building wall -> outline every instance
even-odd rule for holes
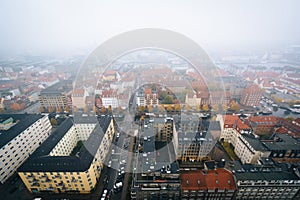
[[[57,144],[52,150],[50,153],[50,156],[69,156],[71,153],[73,149],[76,145],[78,140],[77,140],[75,127],[73,125],[64,136]]]
[[[241,161],[243,164],[246,163],[256,164],[262,153],[258,151],[257,151],[241,136],[240,136],[234,150],[235,154],[241,159]]]
[[[40,96],[39,94],[39,99],[41,106],[46,107],[44,108],[50,107],[54,107],[52,108],[59,107],[63,107],[63,108],[67,106],[67,99],[66,95],[60,94],[54,94],[50,95],[46,94],[41,94]]]
[[[281,180],[283,181],[272,180],[266,181],[260,180],[252,181],[248,180],[250,181],[238,181],[237,183],[238,187],[238,191],[235,197],[235,199],[276,199],[280,200],[283,199],[295,199],[295,195],[299,192],[300,184],[300,182],[293,181],[289,181]]]
[[[117,108],[119,106],[117,98],[111,97],[103,97],[102,100],[102,105],[107,108],[110,106],[113,108]]]
[[[76,108],[81,108],[81,109],[85,108],[85,101],[86,97],[85,95],[83,96],[72,96],[72,105],[78,107]]]
[[[220,139],[225,139],[223,140],[230,143],[234,146],[236,146],[238,139],[238,138],[240,134],[236,129],[232,128],[224,128],[222,132],[221,131],[221,135]]]
[[[4,183],[31,154],[45,141],[50,134],[51,129],[51,125],[47,115],[46,115],[34,123],[24,131],[22,132],[16,137],[0,149],[0,183]]]
[[[20,176],[27,189],[31,192],[38,192],[45,191],[59,193],[63,192],[70,191],[81,193],[89,193],[96,184],[96,175],[93,169],[93,165],[91,165],[89,169],[83,172],[26,172],[19,172],[19,176]]]

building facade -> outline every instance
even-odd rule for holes
[[[251,135],[243,134],[238,137],[238,140],[235,146],[234,152],[240,159],[243,164],[245,163],[256,164],[257,164],[260,158],[263,157],[267,157],[271,154],[270,153],[260,140]]]
[[[72,105],[80,109],[86,108],[85,107],[86,105],[85,101],[86,103],[86,98],[88,95],[88,94],[85,89],[73,89],[71,97],[72,99]]]
[[[252,85],[248,87],[243,93],[240,103],[245,106],[258,106],[262,97],[262,93],[258,86],[256,85]]]
[[[234,146],[237,144],[240,134],[250,134],[251,132],[251,127],[246,124],[236,115],[219,115],[218,114],[217,119],[220,123],[221,129],[221,133],[220,140],[223,140],[230,143]]]
[[[72,87],[72,82],[70,81],[61,81],[41,91],[39,97],[39,101],[42,107],[46,108],[46,109],[50,107],[54,109],[55,108],[65,108],[66,106],[70,106],[70,103],[68,103],[69,99],[71,99]]]
[[[300,142],[296,139],[287,134],[275,134],[268,140],[264,140],[263,143],[267,148],[270,152],[270,158],[277,162],[281,162],[298,163],[300,162]]]
[[[286,167],[283,168],[279,166],[251,165],[249,165],[235,171],[234,173],[238,190],[236,194],[235,199],[239,200],[246,199],[296,199],[295,197],[299,191],[300,185],[300,181],[298,176],[294,172],[286,170]]]
[[[51,125],[47,115],[43,115],[31,114],[4,114],[0,116],[0,182],[3,183],[12,175],[31,154],[48,138],[51,132]]]

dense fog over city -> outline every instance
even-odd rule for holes
[[[196,200],[290,199],[300,199],[300,35],[299,16],[300,0],[230,0],[152,1],[44,0],[2,0],[0,4],[0,200],[104,200],[155,199]]]
[[[62,54],[82,52],[86,53],[114,35],[127,31],[139,28],[163,28],[179,32],[193,39],[209,51],[236,50],[262,50],[285,47],[289,45],[299,44],[300,38],[300,29],[298,25],[298,9],[300,5],[299,1],[295,0],[238,1],[234,0],[223,1],[219,0],[213,1],[191,1],[187,2],[181,1],[105,1],[107,2],[93,0],[85,1],[38,1],[34,0],[24,1],[13,0],[11,1],[1,1],[0,5],[1,19],[0,17],[1,35],[0,39],[1,47],[1,53],[14,54],[30,53],[47,54]]]

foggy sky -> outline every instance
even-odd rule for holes
[[[282,45],[300,44],[300,36],[299,15],[300,1],[296,0],[231,0],[157,1],[111,1],[89,0],[85,1],[71,0],[0,0],[0,52],[12,52],[16,53],[29,52],[35,53],[40,52],[54,52],[73,51],[83,48],[91,50],[102,42],[117,34],[127,31],[140,28],[162,28],[176,31],[189,37],[197,42],[206,49],[247,48],[274,47]]]

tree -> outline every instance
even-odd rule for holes
[[[196,111],[200,111],[200,105],[197,104],[196,107]]]
[[[214,111],[218,111],[219,109],[219,107],[216,103],[214,106],[213,104],[213,109]]]
[[[48,106],[48,112],[51,113],[53,112],[53,107],[52,106]]]
[[[169,95],[168,95],[163,99],[162,103],[165,104],[173,104],[173,97]]]
[[[152,113],[151,112],[153,111],[153,107],[154,106],[150,105],[148,107],[148,112]]]
[[[185,105],[185,110],[189,111],[191,109],[190,105],[186,104]]]
[[[55,118],[51,118],[50,122],[52,126],[53,124],[53,126],[57,125],[57,120]]]
[[[295,120],[294,119],[293,117],[286,117],[285,119],[291,122]]]
[[[172,111],[173,109],[173,107],[170,103],[167,107],[167,111]]]
[[[84,109],[84,113],[88,113],[89,109],[87,105],[85,105]]]
[[[102,106],[100,111],[101,113],[105,113],[106,111],[106,110],[105,106]]]
[[[64,111],[67,113],[69,113],[70,109],[69,106],[65,106]]]
[[[226,111],[228,110],[228,106],[225,104],[223,104],[222,107],[223,110]]]
[[[207,104],[204,104],[202,109],[204,109],[202,110],[206,112],[209,111],[209,108]]]
[[[139,112],[143,112],[145,109],[145,107],[143,106],[139,106]]]
[[[117,109],[119,113],[122,113],[123,111],[122,107],[120,106],[119,105]]]
[[[97,108],[94,104],[93,108],[93,112],[96,113],[97,112]]]
[[[162,105],[158,105],[159,112],[163,113],[164,111],[165,113],[165,110],[163,106]]]
[[[235,102],[231,104],[231,110],[238,111],[239,109],[239,104]]]
[[[42,106],[39,107],[39,112],[42,113],[44,112],[44,107]]]
[[[181,109],[181,108],[180,104],[176,104],[175,107],[175,111],[180,111]]]
[[[62,111],[61,107],[59,105],[56,109],[56,113],[61,113]]]
[[[75,106],[73,106],[73,113],[77,113],[78,112],[78,108]]]
[[[111,113],[112,111],[112,106],[110,104],[108,107],[108,112]]]

